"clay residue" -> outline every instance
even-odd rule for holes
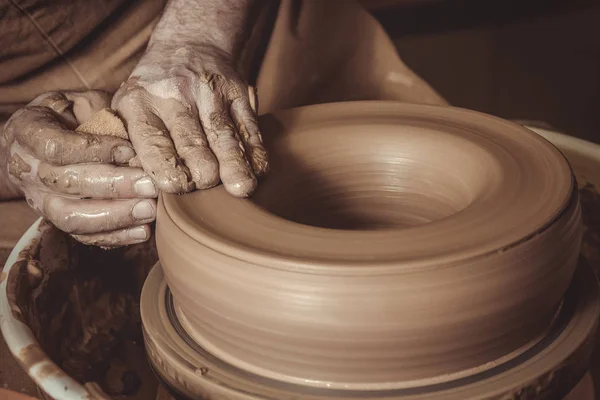
[[[46,356],[44,352],[39,345],[35,344],[30,344],[21,350],[17,356],[17,359],[24,369],[28,370],[35,365],[45,360]]]
[[[18,179],[22,179],[22,175],[29,173],[32,169],[30,165],[17,154],[13,154],[8,163],[8,173]]]
[[[581,252],[596,272],[600,274],[600,187],[588,183],[580,189],[580,198],[582,209],[583,227],[583,239]]]
[[[139,309],[139,297],[142,285],[148,272],[157,259],[153,242],[146,244],[108,251],[83,245],[47,224],[40,244],[19,255],[19,261],[12,267],[9,282],[13,284],[9,290],[13,311],[30,327],[40,346],[25,349],[18,358],[26,369],[39,362],[47,355],[65,372],[82,383],[96,382],[110,395],[127,395],[137,391],[141,383],[136,372],[129,367],[129,360],[121,359],[123,343],[127,341],[143,347]]]
[[[43,380],[50,376],[60,374],[61,371],[55,364],[51,363],[44,363],[40,369],[37,374],[39,378]]]

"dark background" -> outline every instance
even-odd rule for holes
[[[428,0],[417,2],[407,0],[403,5],[386,5],[386,1],[372,3],[371,11],[392,37],[404,61],[435,88],[453,105],[479,110],[507,118],[543,121],[566,133],[600,143],[600,0]]]

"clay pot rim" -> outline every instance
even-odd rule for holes
[[[391,274],[438,267],[439,263],[450,264],[455,262],[475,259],[518,246],[530,237],[544,232],[566,211],[576,195],[577,189],[574,176],[567,161],[559,150],[546,139],[528,129],[503,119],[474,111],[460,108],[418,105],[384,101],[358,101],[312,105],[283,111],[273,114],[278,121],[291,120],[295,123],[304,118],[323,120],[323,115],[328,113],[338,117],[349,103],[381,118],[394,118],[399,113],[425,113],[438,119],[448,118],[452,119],[454,115],[469,115],[477,119],[478,123],[494,123],[512,130],[513,134],[523,135],[551,154],[558,155],[565,161],[559,167],[570,171],[570,182],[565,185],[565,196],[561,204],[553,209],[553,218],[549,221],[539,221],[533,233],[529,232],[504,243],[493,242],[484,246],[474,246],[463,251],[448,251],[435,254],[421,254],[417,257],[378,256],[377,260],[349,258],[338,259],[301,252],[310,255],[302,258],[296,257],[293,251],[281,252],[252,245],[251,241],[241,242],[234,238],[220,234],[209,226],[196,223],[182,217],[182,209],[177,203],[181,197],[172,195],[160,195],[159,208],[173,222],[177,221],[177,229],[193,240],[219,253],[260,265],[272,268],[304,272],[316,274],[320,273],[349,275],[378,274]],[[347,231],[309,226],[289,221],[270,213],[248,200],[234,199],[239,205],[243,202],[252,204],[250,208],[245,206],[244,212],[266,215],[272,220],[276,220],[286,228],[299,229],[295,233],[307,228],[320,235],[342,238],[349,233],[355,235],[357,231]],[[378,231],[361,231],[361,240],[375,241],[390,236],[390,229]],[[414,231],[452,218],[464,211],[462,210],[457,213],[441,220],[407,229]],[[211,193],[222,192],[212,198],[230,201],[224,190],[220,188],[211,189]],[[406,231],[406,229],[392,230],[392,232]],[[278,248],[279,243],[274,243],[273,247]],[[191,195],[201,195],[197,192]]]
[[[400,273],[424,272],[433,269],[439,268],[439,263],[446,262],[451,262],[447,256],[430,257],[419,261],[414,261],[406,265],[400,265],[398,261],[394,259],[374,262],[366,261],[327,261],[319,259],[311,259],[291,257],[281,257],[268,252],[263,252],[242,248],[235,247],[236,251],[243,252],[243,256],[234,258],[243,261],[250,261],[254,264],[276,269],[326,275],[330,276],[341,275],[351,276],[378,275],[392,275]],[[571,204],[578,199],[577,187],[573,184],[572,196],[570,200],[554,218],[535,232],[505,246],[500,250],[491,250],[460,259],[463,263],[489,257],[491,254],[516,248],[526,243],[530,237],[542,234],[546,231],[569,210]],[[157,207],[164,213],[169,214],[161,197]],[[194,237],[174,225],[172,229],[178,229],[179,231],[202,246]],[[225,251],[218,251],[218,245],[213,249],[222,254],[229,254]],[[226,242],[225,246],[234,246],[234,242]],[[454,265],[448,265],[447,269]]]

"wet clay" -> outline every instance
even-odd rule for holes
[[[31,172],[31,166],[17,154],[13,154],[9,160],[8,165],[8,173],[13,176],[17,177],[18,179],[22,179],[22,175]]]
[[[232,366],[263,377],[292,384],[338,389],[374,390],[413,387],[444,382],[487,370],[526,351],[548,332],[577,264],[582,232],[579,199],[571,169],[559,150],[537,135],[505,120],[465,110],[375,102],[357,102],[309,106],[264,117],[260,124],[270,156],[272,171],[251,200],[234,199],[219,187],[182,196],[163,195],[159,205],[156,240],[163,271],[174,300],[174,311],[184,331],[202,348]]]

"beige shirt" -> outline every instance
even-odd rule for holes
[[[144,50],[152,30],[165,6],[166,0],[54,0],[1,0],[0,31],[2,45],[0,49],[0,121],[40,94],[52,90],[77,89],[102,89],[113,93],[128,76]],[[262,111],[320,102],[357,99],[388,99],[426,103],[443,103],[442,99],[401,61],[392,42],[377,22],[356,1],[302,1],[300,10],[294,11],[290,0],[283,0],[258,81]]]
[[[0,119],[4,119],[18,108],[26,104],[39,94],[49,91],[64,89],[100,89],[115,91],[130,72],[144,50],[150,34],[164,7],[166,0],[145,0],[141,1],[111,0],[0,0]]]

